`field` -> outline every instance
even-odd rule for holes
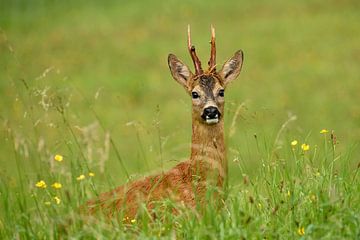
[[[284,0],[266,1],[157,1],[90,1],[0,0],[0,165],[0,239],[56,239],[70,237],[76,239],[279,239],[360,239],[360,46],[360,3],[356,1],[329,1],[309,0],[293,3]],[[217,58],[220,65],[240,48],[245,54],[244,66],[239,78],[227,89],[225,125],[229,174],[228,196],[219,210],[209,204],[202,214],[186,209],[179,215],[166,214],[160,219],[150,219],[146,210],[128,224],[116,218],[112,221],[84,219],[77,211],[86,200],[123,183],[168,169],[189,157],[191,136],[191,100],[171,76],[167,64],[167,54],[174,53],[192,68],[191,60],[186,47],[186,28],[191,23],[193,41],[204,64],[209,56],[210,24],[214,24],[217,34]],[[163,202],[165,207],[173,203]]]

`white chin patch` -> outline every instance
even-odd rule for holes
[[[219,119],[217,118],[213,118],[215,119],[206,119],[206,123],[209,124],[215,124],[219,122]]]

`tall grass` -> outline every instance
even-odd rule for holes
[[[245,137],[248,144],[256,146],[256,154],[261,163],[252,175],[248,176],[246,157],[251,155],[252,148],[243,146],[234,151],[233,165],[237,166],[235,184],[230,184],[226,198],[218,210],[211,205],[197,211],[181,208],[181,214],[173,215],[171,211],[164,211],[164,206],[171,207],[173,203],[166,201],[160,203],[159,219],[152,219],[144,207],[137,218],[128,223],[115,218],[111,222],[100,215],[95,219],[78,212],[86,200],[96,196],[99,192],[113,188],[115,184],[111,176],[106,174],[102,161],[91,161],[93,156],[106,160],[107,151],[115,151],[123,168],[115,141],[105,127],[101,127],[101,117],[89,106],[88,111],[93,111],[94,123],[90,126],[81,128],[74,123],[66,103],[69,96],[61,90],[47,91],[40,91],[41,86],[31,86],[23,80],[15,84],[19,106],[28,116],[19,120],[19,126],[6,121],[4,127],[8,147],[12,148],[16,171],[9,173],[3,172],[0,183],[1,195],[1,238],[60,238],[64,236],[102,238],[148,238],[156,237],[190,239],[204,239],[275,238],[286,239],[299,237],[341,239],[354,239],[360,237],[360,201],[359,166],[351,168],[351,154],[354,146],[344,151],[338,151],[339,140],[335,131],[327,131],[312,133],[318,135],[318,141],[310,141],[309,136],[295,137],[290,130],[292,122],[297,118],[291,114],[275,135],[268,136],[261,131],[251,136]],[[54,126],[49,134],[54,136],[56,142],[49,142],[35,130],[23,132],[20,124],[37,124],[33,118],[37,111],[44,111],[48,118],[42,124]],[[236,119],[244,103],[230,117],[233,123],[230,132],[236,132]],[[46,187],[35,187],[38,181],[45,181]],[[61,183],[62,187],[58,190],[51,185],[56,182]],[[56,161],[56,154],[62,155],[63,161]],[[159,137],[159,147],[162,147],[162,138]],[[153,131],[158,131],[158,120]],[[127,174],[125,169],[119,174]]]

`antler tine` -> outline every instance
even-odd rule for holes
[[[211,27],[211,53],[209,63],[208,61],[209,66],[209,70],[212,71],[216,70],[216,53],[215,36],[215,30],[212,24]]]
[[[195,46],[191,44],[191,38],[190,25],[188,25],[188,49],[194,64],[195,70],[195,74],[198,75],[202,74],[203,72],[202,68],[201,67],[201,63],[199,59],[196,54],[195,50]]]

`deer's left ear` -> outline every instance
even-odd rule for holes
[[[229,59],[223,66],[219,73],[222,78],[224,82],[224,86],[225,86],[232,81],[237,78],[240,73],[242,67],[243,61],[243,53],[241,50],[237,50],[239,51],[235,52],[234,56]]]

